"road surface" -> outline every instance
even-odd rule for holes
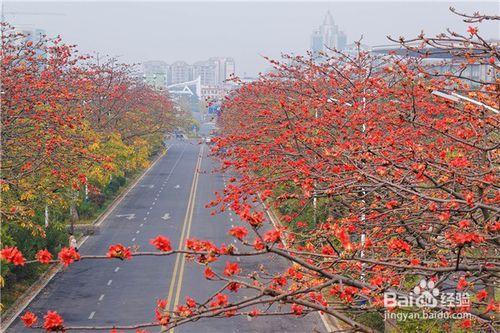
[[[155,250],[148,242],[158,234],[167,235],[175,248],[187,238],[209,239],[218,245],[223,242],[227,244],[234,240],[226,234],[231,225],[240,223],[236,217],[229,212],[212,216],[205,206],[213,197],[214,192],[223,188],[224,180],[221,174],[212,172],[215,163],[207,154],[207,147],[191,141],[173,141],[168,153],[160,159],[116,207],[103,222],[100,233],[89,238],[80,249],[81,254],[105,254],[110,244],[121,243],[128,246],[137,246],[142,250]],[[175,256],[134,258],[130,261],[108,260],[88,260],[75,263],[57,275],[31,303],[27,308],[42,318],[48,309],[59,311],[67,325],[93,326],[98,325],[129,325],[153,320],[157,298],[169,298],[172,304],[183,303],[186,295],[201,301],[220,286],[204,279],[201,267],[197,264],[179,259]],[[220,319],[207,319],[175,328],[176,333],[218,332],[326,332],[318,314],[310,314],[304,318],[284,317],[268,317],[249,319],[245,317],[235,317]],[[276,265],[282,264],[275,258],[254,257],[242,259],[240,263],[242,268],[256,267],[263,261],[276,260]],[[27,332],[21,322],[17,319],[6,332],[12,333]],[[148,332],[160,332],[159,328],[149,328]],[[225,258],[216,265],[225,265]]]

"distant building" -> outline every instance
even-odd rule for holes
[[[215,86],[217,82],[216,79],[216,68],[214,64],[208,61],[200,61],[193,64],[194,75],[195,79],[196,77],[200,77],[201,83],[204,86]]]
[[[322,24],[316,29],[312,33],[310,39],[310,44],[311,50],[315,56],[322,52],[326,52],[330,49],[342,50],[346,47],[347,43],[347,37],[345,33],[339,29],[337,25],[335,24],[332,16],[329,10],[326,15]]]
[[[224,97],[227,93],[236,86],[234,83],[225,81],[234,76],[236,67],[234,59],[230,57],[212,57],[210,59],[196,62],[191,65],[184,61],[177,61],[169,65],[163,61],[148,61],[143,63],[143,77],[144,81],[153,86],[159,88],[164,87],[177,96],[186,95],[202,98],[219,99]]]
[[[219,57],[213,57],[208,60],[213,66],[215,73],[215,77],[216,85],[223,85],[225,81],[235,74],[235,63],[233,58]]]
[[[225,80],[227,80],[231,78],[231,77],[235,75],[235,62],[233,58],[226,58],[225,65]]]
[[[499,74],[494,67],[487,64],[473,63],[475,64],[468,64],[464,69],[463,65],[466,60],[465,58],[453,55],[453,45],[450,45],[450,51],[446,52],[442,50],[434,48],[429,48],[425,49],[427,55],[422,59],[422,63],[428,67],[428,71],[438,73],[436,74],[453,73],[464,78],[472,79],[471,84],[474,85],[474,81],[483,82],[495,82]],[[372,53],[382,55],[396,54],[405,56],[422,58],[422,55],[416,52],[408,50],[398,45],[383,45],[373,47],[371,51]],[[500,45],[500,41],[491,41],[493,46]],[[462,51],[462,45],[457,45],[456,47],[458,51]]]
[[[168,77],[169,67],[167,63],[163,61],[147,61],[142,64],[143,69],[144,81],[148,84],[158,89],[162,89],[166,88],[168,81]]]
[[[170,84],[175,84],[179,83],[186,82],[193,80],[194,73],[193,72],[193,67],[187,64],[186,62],[182,61],[178,61],[173,63],[170,67],[171,75],[171,80]]]
[[[357,43],[352,43],[346,45],[343,51],[347,54],[352,55],[354,56],[358,54],[359,51],[367,51],[367,52],[371,51],[371,47],[365,44]]]

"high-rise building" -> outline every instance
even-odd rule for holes
[[[233,58],[226,58],[225,63],[225,80],[227,80],[231,78],[231,77],[235,75],[235,62]]]
[[[213,57],[208,60],[212,65],[214,67],[216,84],[219,85],[225,84],[225,81],[235,74],[235,62],[233,58],[225,57]]]
[[[201,83],[201,85],[206,86],[215,86],[216,84],[216,69],[214,64],[208,61],[201,61],[194,63],[193,67],[194,69],[194,78],[200,77]]]
[[[170,67],[171,73],[171,84],[181,83],[186,82],[193,80],[193,66],[188,65],[186,62],[182,61],[178,61],[173,63]]]
[[[339,29],[337,25],[335,24],[332,16],[329,10],[326,15],[322,24],[316,29],[315,29],[311,35],[310,41],[311,47],[313,54],[317,55],[321,52],[326,52],[331,49],[341,50],[346,47],[347,41],[347,37],[345,33]]]
[[[144,77],[145,82],[150,85],[158,89],[162,89],[166,87],[168,80],[168,71],[169,67],[166,62],[162,61],[147,61],[142,64]]]

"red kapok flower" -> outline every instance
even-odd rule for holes
[[[469,319],[465,319],[461,321],[460,326],[463,328],[471,328],[472,326],[472,321]]]
[[[214,299],[210,304],[211,307],[222,307],[227,305],[228,303],[228,296],[223,294],[220,294],[220,293],[216,295]]]
[[[236,263],[226,262],[226,264],[223,274],[229,277],[235,274],[237,274],[241,272],[241,270],[239,267],[238,263]]]
[[[187,306],[183,305],[178,305],[175,310],[175,312],[178,316],[183,317],[187,317],[193,314],[192,310]]]
[[[23,254],[19,251],[17,247],[9,247],[2,249],[0,252],[0,259],[3,259],[10,263],[12,263],[17,266],[22,266],[24,265],[26,260],[23,256]]]
[[[468,286],[468,282],[466,281],[465,277],[461,276],[457,284],[457,290],[462,290],[466,287]]]
[[[127,259],[125,260],[129,260],[132,258],[132,254],[129,248],[126,247],[121,244],[110,245],[108,252],[107,253],[107,257],[112,258],[117,258],[122,260]]]
[[[36,256],[35,256],[38,261],[43,264],[49,264],[52,259],[52,254],[46,249],[45,249],[37,252]]]
[[[400,239],[394,238],[388,242],[388,248],[396,252],[400,252],[404,251],[408,254],[412,253],[411,252],[411,248],[409,244],[405,241]]]
[[[491,300],[487,306],[485,310],[485,313],[492,311],[497,312],[500,310],[500,303],[497,303],[493,300]]]
[[[161,251],[168,252],[172,250],[171,244],[169,240],[165,237],[161,235],[159,235],[155,238],[150,240],[150,244],[151,244]]]
[[[213,279],[215,276],[215,274],[211,268],[207,266],[205,270],[204,269],[204,274],[207,279]]]
[[[64,329],[63,324],[64,322],[60,315],[55,311],[48,311],[46,315],[44,317],[44,321],[43,328],[51,332],[63,331]]]
[[[241,226],[236,226],[238,227],[233,227],[233,228],[229,230],[229,234],[235,237],[240,240],[242,240],[248,234],[248,230],[245,227]]]
[[[251,317],[255,317],[259,315],[261,313],[258,309],[254,309],[250,311],[248,315]]]
[[[26,327],[31,327],[36,324],[38,319],[37,316],[33,313],[29,311],[27,311],[21,318],[21,319]]]
[[[478,29],[477,27],[469,26],[467,30],[467,32],[468,32],[472,35],[476,35],[478,33]]]
[[[303,314],[303,307],[300,305],[294,303],[291,307],[292,311],[295,315],[299,316]]]
[[[274,230],[270,230],[265,233],[263,238],[265,242],[270,243],[274,243],[279,241],[280,239],[281,234],[279,230],[273,229]]]
[[[482,290],[480,290],[477,294],[476,292],[476,296],[478,301],[482,301],[487,298],[488,294],[486,290],[484,289]]]
[[[265,248],[265,244],[262,242],[260,238],[256,238],[253,244],[254,248],[258,251],[260,251],[264,249]]]
[[[164,299],[158,299],[157,302],[157,306],[155,310],[155,315],[160,324],[165,325],[169,324],[170,319],[170,315],[167,311],[168,300]]]
[[[188,296],[186,296],[186,305],[191,308],[197,307],[196,306],[196,301],[192,298]]]
[[[80,260],[80,256],[78,252],[72,247],[70,248],[65,247],[63,248],[62,248],[58,255],[59,261],[65,265],[63,266],[68,266],[74,262]]]
[[[227,289],[233,292],[237,292],[240,288],[242,286],[238,283],[236,282],[232,282],[228,284]]]

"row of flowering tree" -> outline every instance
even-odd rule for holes
[[[76,46],[66,44],[59,38],[25,35],[6,23],[1,24],[1,34],[0,74],[1,80],[1,195],[2,242],[4,248],[20,247],[28,254],[33,255],[46,245],[56,249],[66,242],[67,233],[58,221],[63,213],[70,211],[75,216],[84,191],[89,199],[99,198],[101,192],[114,180],[147,165],[152,154],[161,147],[164,133],[175,127],[179,119],[166,93],[154,90],[147,86],[136,76],[134,66],[118,63],[115,59],[92,57],[79,54]],[[3,265],[2,277],[14,277],[22,272]]]
[[[462,64],[458,71],[476,64],[488,68],[492,79],[477,85],[452,72],[437,72],[427,67],[422,58],[396,55],[376,56],[361,50],[354,55],[335,52],[321,57],[289,57],[283,62],[271,61],[276,69],[253,83],[244,85],[225,100],[219,122],[221,134],[215,141],[214,154],[221,159],[222,169],[236,175],[209,206],[216,210],[232,209],[244,223],[227,231],[239,241],[236,245],[214,244],[208,240],[188,239],[180,249],[173,249],[167,237],[159,236],[150,242],[158,251],[136,251],[122,244],[112,244],[107,254],[96,256],[79,255],[71,249],[63,249],[55,260],[50,253],[39,252],[34,260],[27,260],[15,249],[2,250],[2,258],[19,264],[61,262],[68,264],[80,260],[134,260],[141,256],[161,256],[183,253],[190,259],[204,266],[205,279],[222,282],[222,287],[207,299],[187,299],[171,311],[165,300],[159,299],[154,320],[148,323],[117,323],[113,326],[72,326],[50,309],[42,322],[30,311],[22,317],[27,326],[43,328],[48,331],[133,330],[143,332],[149,327],[162,326],[164,331],[182,324],[206,318],[220,318],[241,315],[256,317],[279,315],[303,316],[317,311],[336,318],[342,329],[369,332],[379,331],[374,319],[402,311],[431,310],[449,314],[439,324],[442,330],[494,331],[499,307],[494,294],[500,268],[498,258],[499,206],[498,175],[499,83],[496,72],[500,58],[498,45],[484,41],[475,25],[463,36],[439,36],[443,46],[438,52],[447,52]],[[263,260],[257,271],[252,264],[246,269],[230,257],[244,258],[269,254],[286,259],[287,267],[277,270],[271,262]],[[454,92],[467,99],[452,101],[444,98]],[[473,52],[477,39],[488,52]],[[441,296],[458,294],[465,297],[458,300]],[[213,263],[221,260],[226,266],[218,270]],[[266,218],[266,210],[277,217],[272,221]],[[424,44],[430,42],[422,34],[417,40]],[[401,39],[402,46],[413,47]],[[385,325],[399,325],[388,320]],[[482,16],[473,15],[477,23]]]

